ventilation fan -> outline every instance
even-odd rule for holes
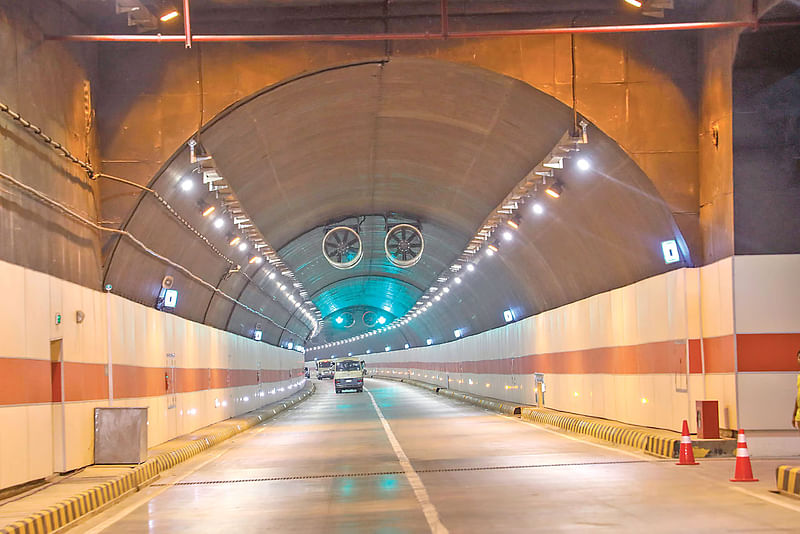
[[[420,260],[424,247],[424,240],[420,230],[416,227],[409,224],[398,224],[390,229],[387,233],[385,239],[385,251],[388,259],[395,265],[402,268],[407,268],[413,266]]]
[[[338,226],[331,229],[326,233],[322,243],[323,253],[328,262],[334,267],[338,269],[349,269],[357,265],[363,257],[363,249],[361,239],[358,233],[350,227],[342,226]]]
[[[362,316],[362,321],[367,327],[372,328],[378,324],[378,316],[375,312],[371,311],[366,311]]]

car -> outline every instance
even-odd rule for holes
[[[336,394],[341,393],[346,390],[354,390],[359,393],[363,391],[365,363],[357,358],[340,358],[335,361],[334,383]]]

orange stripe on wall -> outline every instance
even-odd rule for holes
[[[734,372],[736,368],[735,363],[736,356],[735,349],[735,342],[733,334],[727,336],[715,337],[703,339],[703,348],[705,360],[705,373],[727,373]]]
[[[797,354],[800,349],[800,333],[790,333],[786,334],[737,334],[738,371],[754,372],[781,371],[798,371]]]
[[[51,386],[51,362],[47,360],[41,360],[10,358],[0,358],[0,405],[39,403],[50,402],[52,393]]]
[[[522,356],[517,358],[455,362],[412,362],[392,364],[377,364],[378,367],[395,367],[404,366],[442,372],[459,372],[475,374],[521,374],[544,373],[567,374],[656,374],[686,372],[686,346],[683,340],[628,346],[612,347]]]
[[[48,360],[41,360],[14,358],[0,358],[0,405],[43,403],[61,400],[60,376],[62,363],[52,363]],[[174,387],[176,393],[186,393],[210,389],[254,385],[259,384],[259,371],[250,369],[174,368]],[[168,368],[148,367],[113,364],[114,399],[160,396],[167,393],[165,377]],[[65,401],[103,400],[108,398],[108,378],[104,364],[73,362],[64,362]],[[267,369],[260,371],[260,383],[271,383],[287,379],[302,374],[297,370],[285,370]]]
[[[104,364],[97,364],[73,362],[63,362],[64,368],[64,401],[82,401],[104,399],[108,399],[108,378]]]

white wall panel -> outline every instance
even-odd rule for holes
[[[761,255],[736,257],[734,267],[735,271],[736,327],[737,333],[789,333],[800,332],[800,254],[793,255]]]

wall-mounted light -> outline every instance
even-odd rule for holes
[[[407,342],[404,346],[405,349],[409,349],[410,347],[410,346]]]
[[[259,341],[261,341],[263,337],[263,333],[262,330],[258,329],[257,329],[255,330],[254,331],[254,340]]]
[[[290,341],[290,342],[287,343],[287,349],[292,350],[294,346],[294,343]]]
[[[249,261],[250,264],[255,264],[257,265],[262,263],[264,261],[263,260],[261,256],[253,256]]]
[[[560,198],[563,192],[563,186],[560,182],[556,181],[549,185],[545,191],[550,197],[555,198]]]
[[[433,340],[431,338],[427,338],[426,341],[426,345],[430,346],[431,344],[432,346]]]
[[[389,352],[391,349],[391,347],[387,345],[388,346],[385,346],[384,350],[386,351],[384,352]]]
[[[512,310],[508,309],[503,312],[503,316],[506,323],[511,322],[515,319],[514,313]]]
[[[455,338],[459,338],[462,336],[462,332],[461,329],[455,329],[453,332],[453,334]]]
[[[377,321],[378,323],[382,325],[386,323],[387,319],[383,316],[380,316]]]

